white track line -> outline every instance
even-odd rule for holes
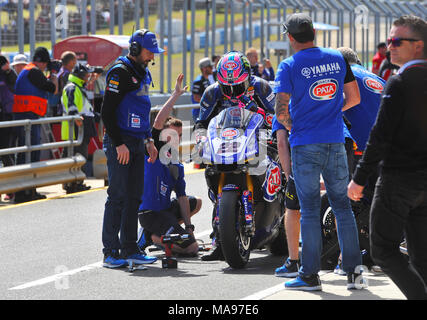
[[[44,285],[48,283],[59,281],[63,278],[71,276],[81,272],[89,271],[95,269],[103,267],[103,260],[95,263],[91,264],[75,269],[56,274],[51,276],[30,282],[8,289],[9,290],[21,290],[26,289],[37,286]],[[202,237],[211,233],[211,230],[206,230],[199,233],[195,234],[195,237],[198,238]]]
[[[251,295],[248,296],[241,299],[239,300],[261,300],[278,292],[284,290],[284,285],[283,283],[279,285],[277,285],[275,286],[262,291],[260,291]]]
[[[104,262],[100,261],[80,268],[64,272],[51,276],[34,281],[23,284],[9,289],[10,290],[20,290],[42,285],[52,282],[54,282],[58,281],[63,278],[66,277],[76,274],[80,272],[87,271],[101,267],[103,263]]]

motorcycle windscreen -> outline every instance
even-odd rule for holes
[[[257,155],[259,149],[257,137],[258,131],[261,127],[263,123],[263,117],[259,114],[237,107],[233,107],[222,110],[216,117],[211,120],[208,129],[208,143],[204,149],[203,157],[210,160],[211,163],[218,164],[243,164]]]

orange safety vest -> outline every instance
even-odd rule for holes
[[[46,92],[36,87],[30,82],[28,78],[28,74],[30,70],[36,67],[32,62],[23,69],[17,80],[16,86],[16,90],[14,98],[14,103],[12,111],[16,113],[32,112],[40,116],[44,116],[47,111],[48,104],[46,96]]]

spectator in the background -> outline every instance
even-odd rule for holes
[[[35,120],[46,115],[47,109],[47,98],[48,92],[53,93],[57,91],[57,80],[54,75],[51,79],[47,79],[43,72],[45,71],[50,62],[50,56],[48,50],[43,47],[39,47],[34,51],[33,62],[28,64],[20,74],[16,82],[15,89],[15,95],[13,109],[13,114],[14,120],[21,120],[26,119]],[[23,202],[45,198],[45,196],[37,193],[35,189],[18,191],[15,195],[15,203]],[[41,141],[41,129],[40,125],[31,125],[31,145],[38,145]],[[22,146],[26,144],[24,127],[18,127],[18,145]],[[40,159],[40,151],[33,151],[31,154],[31,162],[38,162]],[[19,153],[17,163],[21,164],[25,163],[25,153]]]
[[[273,68],[269,59],[264,59],[263,62],[265,62],[261,65],[258,60],[258,53],[256,48],[251,47],[246,51],[246,55],[251,65],[251,70],[253,75],[260,77],[268,81],[274,81],[275,77],[274,69]]]
[[[386,56],[386,57],[382,62],[379,71],[378,75],[386,81],[387,81],[389,77],[397,73],[397,72],[400,67],[396,65],[391,63],[390,55],[390,51],[387,51]]]
[[[213,63],[207,56],[199,61],[199,66],[201,74],[199,74],[193,82],[191,99],[193,104],[199,103],[204,92],[207,87],[212,84],[215,83],[215,79],[212,77],[213,73]],[[198,118],[199,112],[199,108],[194,108],[192,111],[194,122]]]
[[[213,68],[213,72],[212,77],[213,75],[214,82],[217,81],[217,65],[219,61],[221,58],[221,56],[219,55],[213,55],[212,58]]]
[[[56,92],[52,93],[48,92],[48,106],[46,116],[49,117],[57,116],[57,109],[58,105],[60,102],[60,93],[58,89]],[[61,61],[54,59],[56,60],[51,60],[51,61],[48,65],[47,69],[49,73],[47,77],[49,79],[53,77],[57,78],[57,75],[62,65]]]
[[[75,67],[69,77],[69,81],[63,90],[61,100],[64,110],[64,116],[71,115],[80,115],[82,118],[82,122],[77,120],[76,125],[84,127],[82,144],[74,148],[74,155],[79,153],[88,159],[88,146],[91,138],[97,135],[95,126],[93,108],[86,94],[85,86],[94,70],[79,63]],[[64,184],[64,188],[67,194],[87,190],[91,187],[86,185],[81,181]],[[62,122],[61,134],[62,140],[69,140],[69,124],[66,120]],[[74,130],[74,138],[77,139],[77,130]],[[83,170],[87,176],[89,174],[83,169]]]
[[[14,70],[10,67],[8,59],[4,56],[0,54],[0,121],[12,121],[12,111],[14,100],[14,89],[17,76]],[[11,128],[4,128],[0,130],[0,149],[4,148],[8,148],[12,147],[13,143],[14,133],[15,131]],[[0,159],[4,166],[10,166],[14,165],[14,160],[12,155],[3,155]],[[15,194],[7,194],[4,200],[12,200]]]
[[[372,73],[373,73],[377,75],[379,74],[379,70],[382,62],[386,57],[387,47],[385,43],[383,42],[382,42],[377,45],[377,51],[373,58],[372,63]]]
[[[57,74],[58,82],[58,95],[57,93],[58,100],[56,106],[55,115],[62,116],[63,112],[63,107],[60,100],[64,88],[67,83],[69,75],[73,70],[77,63],[77,58],[75,53],[71,51],[65,51],[61,56],[61,61],[62,65]]]
[[[18,54],[14,56],[13,61],[10,65],[15,71],[18,76],[20,73],[25,67],[28,63],[28,60],[26,55],[24,54]]]

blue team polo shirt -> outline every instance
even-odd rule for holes
[[[359,150],[365,150],[371,129],[376,120],[381,100],[382,93],[386,82],[378,76],[368,71],[363,67],[359,65],[352,65],[351,68],[358,84],[361,100],[360,104],[345,111],[344,114],[351,123],[352,125],[350,132],[356,143]]]
[[[276,115],[274,115],[272,123],[272,134],[275,135],[277,131],[282,129],[287,131],[286,127],[281,124],[277,119]],[[346,125],[344,123],[343,128],[344,138],[349,138],[353,140],[353,141],[355,140],[348,129]]]
[[[186,184],[184,178],[184,168],[181,163],[175,164],[170,164],[173,166],[177,166],[178,170],[178,175],[177,180],[173,177],[167,165],[162,163],[159,158],[152,164],[147,162],[148,158],[146,155],[145,163],[144,192],[142,198],[142,203],[140,206],[139,211],[146,210],[160,211],[168,209],[171,207],[171,192],[175,191],[177,197],[185,196],[186,194],[185,190]]]
[[[344,143],[342,112],[344,79],[346,75],[346,63],[341,53],[337,50],[315,47],[300,51],[280,63],[275,80],[274,93],[282,92],[291,94],[289,109],[292,122],[292,129],[290,133],[289,140],[291,146],[322,143]]]

